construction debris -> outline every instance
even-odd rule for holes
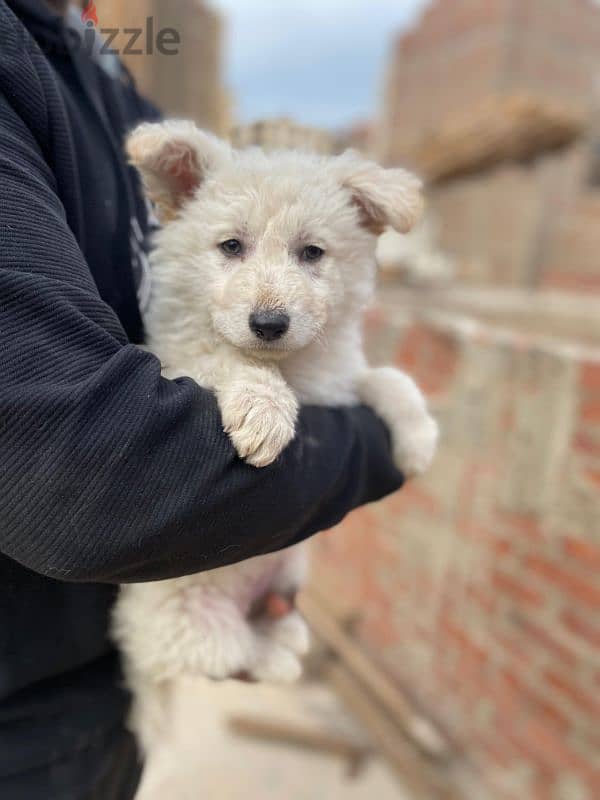
[[[458,754],[444,735],[431,720],[427,719],[362,649],[361,645],[328,608],[328,603],[314,591],[302,593],[299,599],[299,607],[315,634],[330,650],[330,661],[323,665],[321,678],[328,681],[370,735],[378,753],[383,756],[404,784],[409,787],[417,800],[458,800],[462,795],[456,779],[457,767],[460,761]]]
[[[585,128],[585,119],[566,108],[549,101],[520,94],[490,98],[475,108],[451,118],[434,134],[428,137],[416,148],[415,161],[425,178],[431,183],[439,182],[486,169],[503,162],[512,161],[526,161],[544,153],[570,144],[582,134]]]

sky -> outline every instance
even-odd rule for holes
[[[429,0],[211,0],[211,4],[225,13],[227,19],[225,69],[227,84],[233,95],[235,118],[245,122],[276,116],[289,116],[303,124],[332,128],[342,128],[375,115],[393,35],[412,24]]]

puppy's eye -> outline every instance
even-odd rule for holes
[[[219,246],[222,252],[229,256],[235,257],[242,255],[243,249],[242,243],[236,239],[230,239],[221,243]]]
[[[301,255],[302,260],[310,262],[314,262],[320,260],[324,254],[324,250],[317,246],[313,245],[309,245],[302,250]]]

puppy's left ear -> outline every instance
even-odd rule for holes
[[[335,167],[343,186],[351,192],[352,201],[359,210],[362,224],[373,233],[379,235],[389,226],[401,233],[408,233],[421,216],[424,206],[421,180],[410,172],[400,168],[387,169],[363,158],[355,151],[348,151],[335,159]]]

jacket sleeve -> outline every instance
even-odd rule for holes
[[[129,343],[113,311],[102,301],[68,223],[40,144],[6,98],[0,98],[0,551],[38,573],[66,581],[115,582],[155,580],[208,569],[288,546],[339,521],[349,510],[399,488],[401,477],[392,466],[385,427],[367,408],[341,410],[305,408],[300,415],[297,439],[274,465],[259,471],[240,462],[222,429],[215,397],[189,379],[164,380],[156,357]]]

